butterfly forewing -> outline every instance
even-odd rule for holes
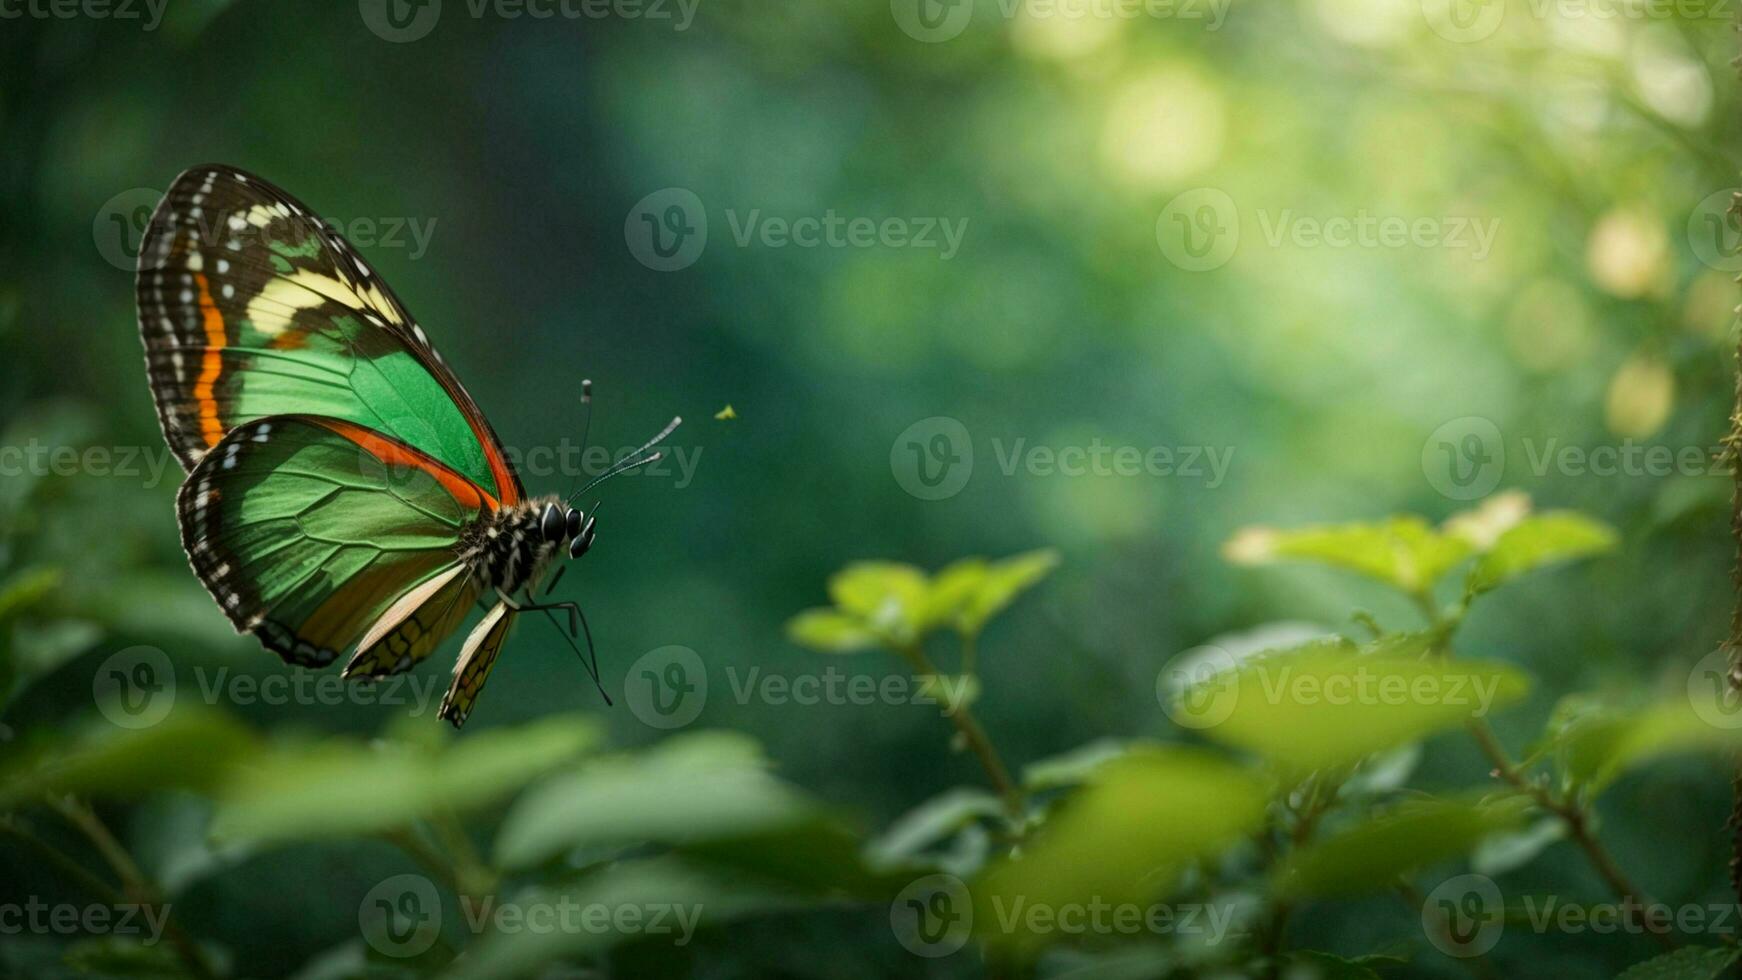
[[[398,299],[346,242],[303,204],[259,178],[225,166],[201,166],[178,176],[154,214],[141,244],[137,297],[148,370],[165,437],[185,467],[191,468],[235,427],[278,414],[313,414],[342,419],[382,432],[428,453],[505,503],[516,502],[525,494],[490,425]]]

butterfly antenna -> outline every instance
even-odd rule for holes
[[[568,499],[571,504],[575,498],[583,495],[607,479],[632,469],[649,464],[663,458],[663,454],[657,451],[642,456],[670,435],[681,423],[681,417],[674,417],[669,424],[656,435],[599,476],[572,494]]]
[[[584,462],[589,440],[591,419],[592,415],[592,382],[588,379],[583,379],[581,400],[583,411],[583,430],[580,442],[581,452],[580,457]]]

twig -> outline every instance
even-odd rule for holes
[[[1003,801],[1008,814],[1019,834],[1025,820],[1026,798],[1020,787],[1012,780],[997,751],[974,715],[966,698],[947,714],[967,744],[977,757]],[[923,677],[941,679],[941,674],[917,644],[906,644],[897,649]]]
[[[1652,920],[1648,910],[1657,904],[1629,879],[1592,831],[1587,812],[1572,800],[1557,796],[1535,780],[1528,778],[1511,759],[1486,720],[1479,718],[1470,723],[1469,730],[1493,765],[1495,775],[1529,796],[1537,805],[1561,819],[1575,842],[1584,850],[1594,868],[1621,900],[1621,911],[1665,949],[1674,949],[1676,945],[1667,930]]]
[[[195,941],[171,919],[171,907],[155,884],[146,877],[128,852],[87,803],[72,797],[51,797],[48,802],[58,813],[87,838],[121,881],[123,890],[136,904],[157,907],[163,916],[164,935],[175,949],[179,957],[194,975],[205,980],[215,980],[216,974]]]

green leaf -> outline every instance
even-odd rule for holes
[[[575,917],[568,927],[528,928],[536,919],[528,915],[517,929],[486,927],[478,940],[453,962],[447,975],[455,980],[511,978],[550,975],[554,966],[597,956],[618,943],[638,940],[688,946],[696,928],[719,928],[745,916],[804,907],[808,902],[779,892],[751,887],[742,882],[725,883],[676,859],[668,857],[617,864],[572,886],[533,889],[498,903],[488,910],[491,916],[539,911],[549,919],[568,908]],[[623,915],[635,915],[636,928],[587,928],[589,913],[601,913],[608,924]]]
[[[934,576],[929,584],[924,616],[926,623],[931,626],[956,624],[964,611],[985,584],[990,571],[990,564],[980,557],[960,559],[947,566]]]
[[[1574,560],[1613,550],[1618,540],[1615,530],[1604,524],[1570,511],[1559,511],[1526,518],[1500,536],[1494,547],[1481,557],[1471,571],[1468,584],[1470,591],[1477,593],[1488,591],[1522,574],[1549,564]]]
[[[1422,800],[1408,802],[1370,816],[1362,822],[1288,854],[1279,865],[1273,880],[1273,889],[1284,898],[1351,895],[1386,889],[1400,876],[1469,853],[1485,836],[1519,826],[1529,809],[1529,801],[1515,796],[1492,801]]]
[[[397,740],[366,744],[350,739],[281,747],[258,760],[227,787],[213,821],[212,837],[225,842],[274,842],[378,833],[406,826],[438,810],[465,811],[494,802],[588,749],[599,738],[596,723],[577,716],[555,716],[519,728],[495,730],[445,744]]]
[[[255,734],[229,716],[203,707],[178,707],[159,723],[140,729],[124,729],[105,721],[93,724],[86,733],[69,744],[51,747],[0,778],[0,806],[34,802],[46,794],[75,794],[84,796],[132,798],[158,790],[179,789],[210,791],[219,786],[259,750]]]
[[[879,635],[852,618],[835,610],[818,608],[799,613],[787,623],[787,637],[796,644],[827,653],[845,653],[861,651],[879,646],[883,640]]]
[[[791,827],[818,818],[819,811],[809,798],[771,775],[757,745],[746,737],[727,733],[699,733],[670,738],[646,752],[598,759],[576,772],[560,775],[522,796],[507,813],[495,843],[497,864],[511,870],[531,867],[583,845],[619,845],[645,841],[680,843],[748,835]]]
[[[10,577],[0,588],[0,626],[4,625],[24,611],[37,604],[54,592],[62,583],[62,572],[57,568],[36,568],[22,571]]]
[[[1497,707],[1523,697],[1529,686],[1524,676],[1511,667],[1495,663],[1364,656],[1336,646],[1319,645],[1304,652],[1265,656],[1186,686],[1168,705],[1173,720],[1222,743],[1253,751],[1289,769],[1304,771],[1353,763],[1363,757],[1484,716]]]
[[[1029,933],[1022,907],[1087,907],[1091,902],[1144,904],[1165,893],[1188,863],[1217,854],[1256,829],[1264,819],[1269,787],[1259,776],[1216,755],[1198,750],[1160,746],[1136,750],[1097,769],[1087,783],[1063,803],[1017,855],[996,863],[979,877],[971,890],[975,903],[974,925],[990,942],[1026,948],[1061,938],[1057,930]]]
[[[1471,859],[1472,871],[1493,877],[1526,865],[1550,845],[1566,837],[1567,831],[1566,822],[1558,817],[1544,817],[1526,829],[1495,834],[1484,840],[1475,849]]]
[[[963,633],[977,634],[991,618],[1006,608],[1020,595],[1048,576],[1059,564],[1059,554],[1049,548],[1021,554],[988,564],[976,587],[967,593],[957,618],[957,626]]]
[[[1713,980],[1730,975],[1730,969],[1742,956],[1742,949],[1734,947],[1717,948],[1705,947],[1685,947],[1630,967],[1618,976],[1617,980]]]
[[[1399,515],[1383,522],[1314,526],[1293,530],[1254,527],[1242,530],[1224,546],[1224,556],[1236,564],[1260,565],[1289,560],[1311,561],[1352,570],[1416,595],[1426,591],[1445,573],[1474,552],[1470,543],[1462,538],[1438,532],[1419,517]]]
[[[1599,793],[1627,771],[1659,756],[1694,751],[1742,748],[1742,727],[1734,727],[1734,714],[1716,703],[1676,698],[1639,708],[1627,709],[1585,699],[1565,701],[1566,711],[1557,710],[1558,731],[1550,738],[1567,777],[1590,793]]]
[[[898,818],[883,834],[870,842],[866,848],[866,859],[872,866],[880,868],[909,867],[925,863],[920,859],[924,851],[948,839],[964,828],[983,820],[997,820],[1004,814],[1003,804],[997,796],[982,790],[970,788],[955,788],[931,799]]]
[[[1406,961],[1396,957],[1374,954],[1351,959],[1316,950],[1297,950],[1288,954],[1288,968],[1284,974],[1292,980],[1379,980],[1380,975],[1374,967],[1396,967],[1406,965]]]
[[[828,585],[830,596],[838,608],[871,630],[897,643],[910,643],[920,635],[927,601],[928,583],[924,572],[912,565],[884,562],[861,562],[850,565],[832,577]]]
[[[169,943],[145,942],[114,935],[76,940],[68,945],[62,955],[62,962],[77,975],[117,978],[177,978],[189,976],[188,971]],[[113,916],[117,922],[124,911],[93,904],[89,909]]]
[[[1076,785],[1085,781],[1099,768],[1112,760],[1122,757],[1137,748],[1158,744],[1151,741],[1131,741],[1104,737],[1064,753],[1039,760],[1022,769],[1022,782],[1029,791],[1039,791]]]

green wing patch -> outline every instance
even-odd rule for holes
[[[490,504],[480,490],[437,460],[388,437],[335,420],[306,416],[273,416],[233,430],[205,455],[180,490],[178,504],[183,542],[195,571],[238,630],[255,633],[263,644],[297,665],[324,666],[356,643],[399,597],[454,566],[460,529]]]

